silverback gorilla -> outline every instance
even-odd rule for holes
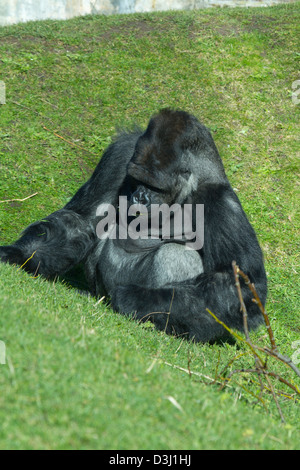
[[[151,320],[158,329],[199,342],[211,342],[226,338],[227,334],[223,326],[215,321],[206,310],[208,308],[230,328],[243,330],[243,322],[232,269],[232,260],[237,263],[255,285],[261,300],[265,303],[267,292],[267,285],[262,253],[255,234],[226,176],[222,162],[210,133],[195,117],[183,111],[164,109],[151,118],[146,131],[137,130],[120,134],[105,152],[89,181],[83,185],[67,205],[44,219],[29,226],[15,244],[0,247],[0,261],[24,266],[27,271],[49,278],[64,274],[77,265],[83,265],[90,292],[96,296],[105,294],[110,297],[114,310],[125,315],[132,315],[140,321]],[[204,244],[197,250],[186,249],[184,237],[180,240],[172,236],[166,239],[161,236],[154,238],[123,239],[97,236],[97,226],[102,219],[97,210],[102,205],[111,205],[117,210],[120,196],[126,197],[128,204],[141,204],[148,209],[154,204],[169,204],[189,205],[194,209],[198,205],[204,205]],[[255,328],[262,322],[262,316],[247,286],[241,281],[242,292],[248,313],[249,328]]]

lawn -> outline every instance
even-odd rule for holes
[[[24,227],[63,206],[89,176],[117,129],[147,124],[149,117],[163,107],[181,108],[193,113],[211,129],[229,177],[257,234],[264,253],[269,283],[267,310],[279,350],[299,362],[300,352],[299,286],[298,280],[299,250],[299,104],[292,97],[292,83],[299,79],[299,40],[300,4],[296,3],[268,8],[207,10],[114,16],[90,16],[64,21],[45,21],[0,28],[0,79],[6,85],[6,104],[0,105],[0,244],[12,243]],[[6,346],[5,364],[0,364],[0,449],[283,449],[300,449],[300,403],[295,393],[277,380],[272,380],[285,421],[281,421],[274,398],[267,390],[261,391],[257,376],[245,373],[235,374],[225,389],[212,382],[236,354],[240,356],[228,369],[253,367],[253,360],[243,340],[232,344],[203,345],[190,343],[154,330],[150,324],[141,325],[112,312],[107,298],[101,301],[79,294],[67,280],[49,281],[31,276],[12,266],[0,265],[0,339]],[[300,385],[297,376],[283,364],[270,358],[267,366],[296,387]],[[256,345],[268,344],[266,329],[262,327],[251,335]]]

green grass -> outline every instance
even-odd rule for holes
[[[63,206],[89,176],[117,128],[146,124],[150,116],[164,106],[186,109],[203,121],[212,131],[230,180],[256,230],[264,252],[269,280],[268,311],[280,351],[291,356],[295,351],[292,343],[300,339],[298,270],[299,246],[299,222],[297,211],[299,196],[299,140],[299,106],[291,102],[292,82],[298,79],[299,42],[297,32],[300,16],[298,3],[263,9],[213,9],[197,11],[79,18],[63,22],[56,21],[36,22],[0,29],[0,79],[6,82],[6,105],[0,105],[0,200],[22,199],[37,192],[36,196],[23,202],[0,203],[0,244],[13,242],[26,225]],[[177,367],[212,377],[236,354],[244,351],[244,344],[194,345],[153,330],[148,324],[142,326],[113,313],[107,304],[96,304],[96,300],[82,296],[62,282],[53,283],[33,278],[14,267],[0,265],[0,339],[6,344],[7,362],[0,366],[0,448],[27,449],[299,449],[299,403],[282,395],[279,399],[286,421],[281,424],[274,401],[267,393],[263,394],[264,406],[253,396],[259,389],[252,376],[236,375],[231,387],[221,391],[202,376],[190,375]],[[284,365],[269,361],[272,369],[297,385],[297,379]],[[265,329],[261,328],[252,335],[257,343],[264,344]],[[253,366],[250,358],[243,355],[239,367]],[[173,397],[182,409],[177,408],[168,397]]]

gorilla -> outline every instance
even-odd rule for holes
[[[232,267],[233,259],[253,282],[263,304],[266,300],[267,284],[262,253],[254,230],[250,224],[238,198],[227,179],[222,161],[209,130],[192,115],[182,110],[164,109],[150,119],[146,130],[137,129],[119,134],[104,153],[90,180],[83,185],[65,207],[28,227],[14,244],[0,247],[0,258],[2,262],[19,265],[29,272],[51,278],[64,275],[77,265],[83,266],[90,293],[95,296],[108,295],[115,311],[142,321],[150,320],[160,330],[198,342],[211,342],[227,339],[229,334],[206,310],[210,310],[228,327],[243,331],[243,320]],[[119,236],[125,218],[120,213],[120,198],[126,201],[125,223],[135,223],[142,210],[147,212],[142,220],[149,221],[154,208],[163,204],[192,208],[192,234],[197,233],[196,221],[197,207],[204,207],[202,243],[195,250],[187,247],[188,237],[183,226],[179,224],[182,237],[178,236],[178,224],[173,223],[169,238],[162,236],[162,219],[160,215],[156,235],[131,238]],[[241,288],[248,315],[248,329],[256,328],[263,320],[258,306],[253,302],[251,292],[241,279]],[[99,224],[108,225],[108,209],[100,212],[99,208],[114,208],[117,217],[111,226],[115,235],[110,237],[109,230],[99,233]],[[128,211],[131,207],[137,208],[136,214]]]

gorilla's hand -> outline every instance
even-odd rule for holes
[[[23,260],[22,254],[21,250],[14,246],[3,246],[1,247],[0,248],[0,261],[4,263],[16,264],[17,265],[21,264]]]
[[[156,311],[151,311],[144,300],[144,296],[151,296],[154,301],[154,305],[160,305],[160,299],[156,297],[163,296],[163,290],[151,289],[145,289],[144,287],[133,285],[124,286],[118,285],[113,294],[111,301],[113,309],[119,313],[128,316],[132,316],[141,322],[151,320],[158,326],[161,324],[165,325],[166,321],[166,316],[164,316],[170,312]],[[156,318],[159,315],[164,317],[164,320]],[[171,297],[170,302],[173,301]]]
[[[111,299],[111,304],[113,308],[116,312],[121,313],[127,315],[133,314],[142,307],[142,302],[139,302],[139,292],[140,287],[128,285],[129,286],[123,286],[119,285],[114,289]]]
[[[169,325],[169,321],[174,295],[174,289],[170,290],[171,289],[145,289],[144,287],[133,285],[123,286],[118,286],[116,287],[111,300],[113,309],[119,313],[126,316],[130,316],[140,322],[152,321],[158,329],[171,333],[172,332],[171,323]],[[166,306],[165,310],[161,309],[161,311],[154,307],[159,305]]]

